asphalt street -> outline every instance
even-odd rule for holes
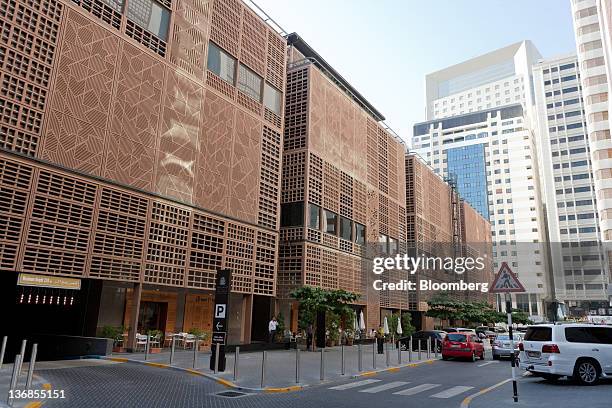
[[[368,377],[352,378],[309,387],[302,390],[286,393],[249,394],[230,397],[218,394],[231,390],[208,379],[169,369],[152,367],[131,363],[40,371],[54,389],[64,389],[67,397],[62,400],[48,400],[44,407],[225,407],[297,408],[308,407],[319,408],[326,407],[369,408],[381,406],[386,403],[411,407],[461,407],[462,402],[484,389],[494,386],[510,377],[510,367],[508,362],[486,360],[473,363],[465,361],[441,361]],[[606,383],[593,387],[582,387],[563,381],[553,385],[539,379],[520,376],[519,381],[520,402],[517,406],[512,403],[510,383],[506,383],[484,394],[471,399],[469,407],[503,407],[507,406],[552,407],[559,408],[580,406],[588,400],[588,407],[609,407],[612,384]]]

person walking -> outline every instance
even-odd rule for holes
[[[375,336],[377,343],[377,350],[378,354],[384,354],[384,330],[382,326],[379,326],[379,327],[377,331],[376,329]]]
[[[274,315],[269,323],[269,328],[268,326],[269,332],[269,336],[268,341],[269,343],[273,343],[274,341],[277,329],[278,323],[275,316]]]
[[[307,350],[310,351],[313,343],[313,335],[314,331],[313,326],[312,324],[309,324],[306,330],[306,334]]]

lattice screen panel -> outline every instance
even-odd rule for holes
[[[308,116],[308,80],[309,70],[307,66],[287,73],[285,108],[284,139],[284,151],[303,148],[306,147],[306,140]]]
[[[265,23],[255,15],[249,12],[243,12],[240,59],[241,61],[262,77],[266,77],[266,58],[267,36],[267,28]]]
[[[282,195],[281,202],[284,203],[302,201],[304,200],[304,177],[306,158],[306,153],[302,151],[303,152],[289,152],[284,154],[283,159],[283,173],[281,181],[282,185]]]
[[[270,30],[268,30],[267,39],[266,70],[265,79],[272,85],[281,91],[283,88],[285,78],[286,44],[281,38]]]
[[[278,204],[280,196],[279,191],[280,187],[281,155],[281,134],[266,126],[264,126],[263,131],[261,154],[259,204],[258,223],[262,226],[274,229],[278,229]]]
[[[118,30],[120,29],[122,15],[123,1],[119,0],[72,0],[72,2],[78,5],[85,10],[90,13],[101,21]]]
[[[84,180],[44,170],[40,170],[38,176],[31,217],[27,234],[22,263],[22,270],[55,274],[85,276],[90,236],[93,225],[93,216],[97,190],[97,186]]]
[[[63,6],[58,0],[35,1],[15,0],[0,0],[0,147],[31,156],[36,155],[39,145],[45,106],[48,94],[48,88],[53,66]]]
[[[232,269],[232,289],[234,292],[247,293],[252,293],[254,286],[254,260],[255,230],[249,227],[229,222],[227,234],[225,267]]]
[[[177,286],[183,286],[188,247],[188,238],[191,212],[186,209],[165,203],[154,201],[151,208],[151,216],[149,228],[147,259],[144,278],[145,282]]]
[[[221,268],[225,241],[225,221],[199,213],[195,213],[193,219],[191,242],[189,268],[187,276],[187,286],[196,288],[213,289],[215,285],[216,270]]]
[[[24,216],[29,197],[30,186],[33,176],[33,169],[16,162],[4,159],[0,159],[0,270],[15,270],[17,261],[17,254],[25,220]]]
[[[323,207],[330,210],[334,211],[335,213],[339,213],[340,207],[340,170],[328,162],[324,162],[323,167]]]
[[[234,56],[238,58],[239,54],[240,29],[241,25],[243,8],[242,4],[237,0],[214,0],[212,10],[211,39],[217,44]]]
[[[323,206],[323,160],[319,157],[312,153],[309,153],[309,169],[308,192],[308,201],[319,206]]]
[[[321,277],[322,255],[322,248],[312,245],[306,244],[305,268],[304,283],[307,285],[316,286],[320,286],[322,282]]]

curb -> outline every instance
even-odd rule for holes
[[[240,386],[231,381],[192,369],[173,366],[166,364],[123,358],[100,356],[91,356],[87,358],[108,360],[120,363],[134,363],[162,369],[170,369],[209,379],[228,388],[241,391],[245,391],[251,393],[285,393],[298,391],[310,387],[326,384],[334,383],[336,381],[326,381],[316,384],[298,385],[283,387],[276,387],[254,388]],[[344,378],[357,378],[367,376],[374,376],[381,373],[390,372],[396,372],[403,368],[410,368],[425,364],[432,364],[437,360],[431,359],[378,370],[373,370],[350,376]]]
[[[503,385],[512,380],[513,379],[507,379],[500,382],[471,395],[467,396],[462,402],[460,406],[460,408],[469,408],[469,406],[473,399],[477,397],[487,393]]]

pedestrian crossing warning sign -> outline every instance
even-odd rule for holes
[[[489,291],[492,293],[522,292],[525,292],[525,289],[518,279],[518,278],[512,271],[506,262],[503,262],[493,282]]]

